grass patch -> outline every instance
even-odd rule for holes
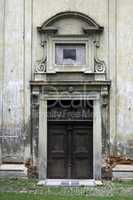
[[[113,181],[115,182],[108,181],[104,181],[103,186],[91,187],[55,187],[37,186],[37,184],[38,180],[22,179],[0,179],[0,200],[46,200],[44,199],[51,200],[82,200],[80,199],[87,200],[132,200],[133,198],[133,181]]]
[[[0,200],[132,200],[133,198],[131,197],[84,197],[86,196],[78,197],[69,197],[61,196],[63,197],[51,196],[38,195],[34,194],[28,194],[12,193],[0,193]]]

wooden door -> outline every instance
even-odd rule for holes
[[[63,125],[59,124],[49,124],[48,127],[48,168],[47,172],[48,174],[48,178],[52,178],[57,179],[55,178],[62,179],[67,177],[67,144],[66,142],[67,138],[67,134],[66,127],[63,123]]]
[[[89,121],[88,124],[84,123],[86,124],[73,125],[72,142],[72,174],[72,178],[77,179],[85,179],[89,178],[89,179],[93,178],[93,134],[92,123],[89,124]]]
[[[69,179],[86,179],[93,178],[93,140],[92,121],[91,123],[87,122],[77,122],[79,123],[71,122],[63,123],[63,124],[55,122],[51,122],[53,123],[48,123],[48,171],[47,169],[48,178],[50,178],[57,179],[55,178],[62,179],[64,178]]]

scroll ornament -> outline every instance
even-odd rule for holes
[[[100,42],[98,41],[96,41],[94,42],[95,46],[95,51],[94,66],[94,71],[97,73],[105,73],[106,69],[105,62],[104,61],[99,59],[97,55],[97,50],[100,46]]]
[[[45,73],[46,71],[46,64],[47,58],[43,58],[43,59],[36,61],[35,72],[36,73]]]
[[[95,56],[94,62],[95,68],[95,72],[100,73],[105,73],[105,62],[101,60],[96,57]]]

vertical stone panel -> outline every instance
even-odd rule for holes
[[[26,134],[25,143],[25,156],[24,154],[25,160],[26,160],[30,158],[30,153],[31,135],[31,127],[30,129],[31,123],[31,115],[30,111],[31,109],[30,102],[31,98],[30,89],[30,82],[32,75],[32,16],[32,0],[25,0],[24,9],[24,47],[24,118],[25,136]]]
[[[35,167],[38,163],[38,147],[39,131],[39,94],[32,94],[32,111],[31,115],[32,119],[31,118],[32,124],[31,123],[32,128],[32,152],[33,164]]]
[[[94,100],[93,107],[93,121],[94,119],[93,124],[94,122],[93,129],[93,171],[94,175],[93,173],[93,178],[96,180],[100,180],[101,178],[101,174],[102,158],[102,129],[101,129],[102,127],[101,116],[102,118],[101,113],[101,103],[100,99],[96,99],[98,100]]]
[[[45,180],[47,177],[47,100],[44,100],[42,96],[43,95],[40,95],[39,112],[39,145],[38,149],[39,165],[39,179],[41,180]]]
[[[1,24],[0,33],[0,138],[2,134],[2,130],[3,114],[3,70],[4,62],[3,64],[4,48],[4,25],[5,9],[5,2],[4,0],[0,0],[0,26]],[[1,164],[2,155],[1,144],[0,147],[0,162]],[[0,139],[0,144],[1,142],[1,137]]]
[[[133,1],[131,0],[124,1],[122,2],[118,0],[117,7],[118,12],[117,17],[117,50],[118,54],[117,59],[117,109],[118,107],[117,118],[117,151],[118,155],[123,155],[121,156],[129,157],[133,159]]]
[[[117,106],[116,102],[117,88],[117,67],[116,63],[117,49],[116,38],[117,40],[117,29],[116,25],[117,21],[116,14],[116,0],[109,0],[109,13],[108,17],[109,23],[109,60],[109,64],[108,69],[109,67],[108,74],[109,72],[109,77],[111,80],[110,98],[110,135],[111,149],[111,153],[116,153],[116,141],[117,125],[117,121],[116,114],[117,110],[116,106]]]
[[[24,4],[23,0],[5,0],[5,35],[4,66],[4,72],[3,76],[4,80],[3,91],[3,125],[2,154],[3,160],[8,161],[23,161],[24,141],[24,136],[23,132],[24,124]]]

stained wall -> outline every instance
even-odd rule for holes
[[[2,159],[6,161],[22,161],[30,157],[31,145],[31,133],[30,126],[31,120],[30,87],[29,81],[34,78],[34,68],[36,61],[42,58],[43,52],[42,48],[40,45],[40,36],[37,32],[37,26],[41,25],[46,20],[59,12],[68,11],[75,11],[82,12],[88,15],[103,27],[104,25],[104,32],[101,38],[101,46],[98,53],[100,58],[105,61],[107,69],[107,79],[111,80],[109,119],[110,128],[107,132],[111,139],[107,141],[111,148],[110,147],[111,154],[117,154],[131,157],[133,150],[133,104],[132,100],[133,92],[133,78],[132,71],[133,57],[132,53],[133,33],[133,25],[132,21],[133,15],[133,4],[132,0],[100,0],[60,0],[56,1],[52,0],[0,0],[0,23],[1,25],[0,32],[0,111],[1,143]]]

